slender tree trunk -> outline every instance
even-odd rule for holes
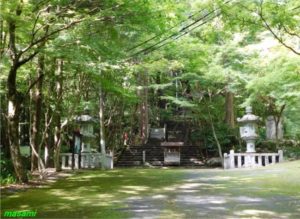
[[[223,159],[222,149],[217,136],[214,125],[210,112],[209,111],[209,115],[211,127],[213,134],[213,136],[217,145],[218,149],[219,156],[222,161]],[[223,165],[223,162],[222,163]]]
[[[221,146],[216,133],[213,121],[209,107],[211,106],[208,106],[208,113],[211,127],[213,134],[213,136],[217,145],[218,149],[219,156],[221,160],[221,164],[223,167],[223,155]],[[209,93],[209,98],[210,104],[212,103],[210,91]]]
[[[6,100],[4,95],[0,94],[0,131],[1,131],[0,135],[0,139],[1,151],[3,152],[3,156],[7,158],[10,158],[9,140],[7,130],[7,121],[6,116],[7,118],[6,104]],[[2,82],[0,85],[2,90],[3,85]]]
[[[148,128],[148,81],[147,74],[145,73],[140,73],[138,77],[139,77],[140,89],[138,90],[138,94],[140,97],[141,102],[140,103],[139,107],[140,115],[140,120],[139,118],[140,126],[139,124],[140,130],[140,135],[142,142],[142,144],[145,144],[147,142]]]
[[[41,123],[42,101],[42,88],[43,84],[44,66],[44,57],[43,55],[39,55],[38,60],[38,67],[37,78],[38,82],[36,83],[36,87],[34,91],[33,98],[34,108],[34,112],[32,120],[32,126],[30,143],[33,150],[32,149],[31,162],[31,170],[33,171],[37,169],[37,168],[42,169],[41,165],[37,166],[42,162],[40,156],[40,148],[39,148],[41,137]]]
[[[282,116],[283,112],[285,108],[285,104],[281,106],[280,110],[277,115],[275,115],[273,116],[275,121],[275,129],[276,145],[278,148],[279,144],[279,126]]]
[[[62,142],[62,138],[61,131],[62,133],[61,122],[61,115],[62,111],[61,108],[62,94],[63,90],[62,88],[63,84],[63,80],[62,76],[63,72],[63,60],[58,60],[57,63],[57,69],[56,74],[57,78],[56,83],[56,95],[57,99],[56,108],[56,120],[54,139],[54,164],[57,172],[61,170],[60,161],[60,151]]]
[[[52,114],[51,109],[49,106],[47,113],[45,113],[45,127],[50,126],[46,131],[45,140],[45,146],[44,155],[45,167],[48,168],[51,166],[51,158],[53,155],[53,139],[54,137],[51,128],[50,119]]]
[[[230,128],[234,128],[235,124],[234,111],[234,94],[232,92],[228,91],[226,91],[225,96],[225,122]]]
[[[105,136],[104,123],[104,101],[102,88],[100,88],[99,93],[99,117],[100,133],[100,148],[101,152],[103,155],[106,154]]]

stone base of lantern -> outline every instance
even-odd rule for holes
[[[248,139],[250,140],[246,140],[246,142],[247,148],[246,153],[255,153],[256,152],[255,149],[255,139]]]

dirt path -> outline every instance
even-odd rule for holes
[[[151,196],[141,197],[139,196],[127,198],[128,208],[122,210],[129,212],[134,216],[131,218],[215,218],[300,218],[300,192],[299,190],[292,194],[286,194],[280,190],[276,186],[268,188],[264,185],[264,181],[268,181],[273,178],[276,185],[276,180],[285,169],[260,169],[257,171],[248,170],[240,171],[232,171],[226,172],[222,170],[187,170],[186,177],[182,182],[174,186],[165,188],[157,194]]]

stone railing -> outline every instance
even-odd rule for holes
[[[282,162],[283,160],[283,151],[279,149],[278,153],[234,153],[234,150],[230,150],[229,154],[225,153],[224,156],[224,169],[244,168],[265,166],[273,164]]]
[[[100,153],[81,153],[81,168],[97,168],[101,166],[101,160],[102,154]]]
[[[62,153],[60,154],[61,158],[61,169],[72,169],[72,153]],[[76,165],[76,163],[78,164],[78,154],[74,154],[74,161],[75,159],[75,155],[77,155],[76,158],[77,158],[77,162],[75,162]],[[78,170],[78,165],[77,167]],[[74,167],[75,169],[75,166]]]
[[[113,154],[106,154],[101,158],[103,159],[102,164],[102,168],[107,169],[113,169]]]
[[[113,169],[113,155],[106,154],[103,157],[101,153],[81,153],[80,164],[80,168],[97,168],[101,167],[105,169]],[[72,153],[62,153],[60,154],[61,158],[61,168],[64,169],[72,169],[73,164],[72,157]],[[79,156],[78,154],[74,154],[74,169],[79,169]]]

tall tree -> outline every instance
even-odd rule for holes
[[[39,161],[40,157],[40,150],[39,146],[41,142],[41,128],[42,104],[43,100],[42,98],[43,82],[45,67],[44,59],[44,55],[40,54],[38,57],[37,77],[36,80],[38,81],[35,86],[35,88],[32,93],[33,104],[33,108],[31,108],[33,112],[31,130],[30,144],[32,149],[31,160],[31,171],[35,170],[39,167],[41,168],[38,163],[43,161]]]
[[[63,91],[63,67],[64,63],[62,59],[58,59],[56,63],[57,67],[56,74],[56,98],[55,117],[55,124],[54,145],[54,164],[57,171],[61,171],[60,160],[60,151],[63,139],[62,138],[62,131],[63,127],[67,124],[62,124],[61,120],[62,118],[61,116],[63,111],[62,107]]]

